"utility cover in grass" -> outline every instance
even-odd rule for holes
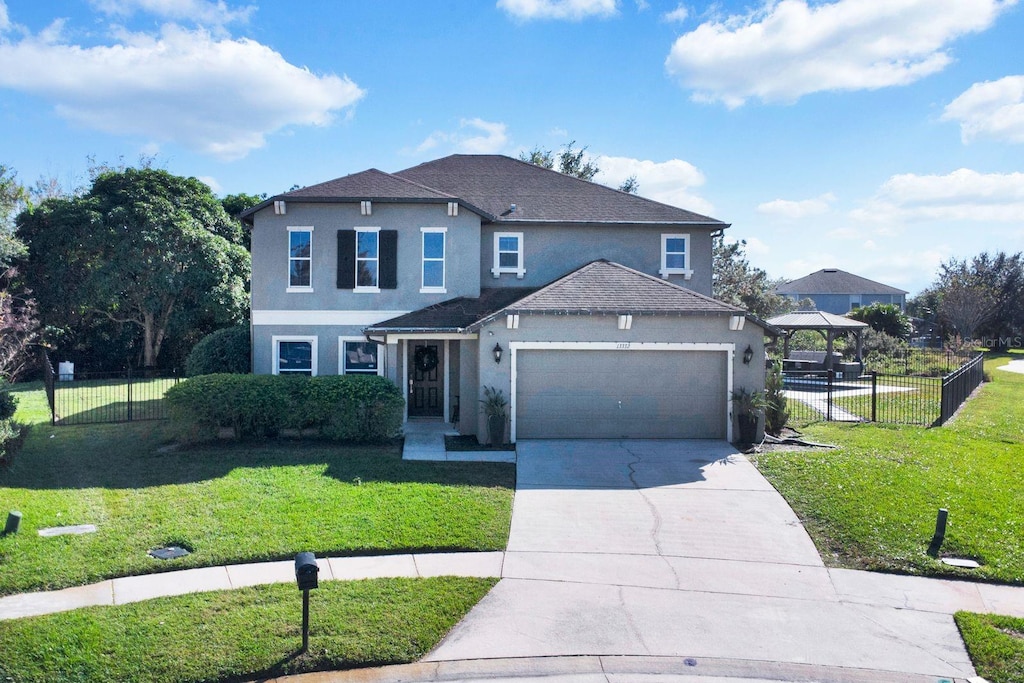
[[[179,546],[167,546],[169,547],[149,549],[148,554],[156,559],[167,560],[175,559],[186,556],[190,554],[188,550]]]
[[[954,558],[941,558],[941,561],[945,564],[956,567],[970,569],[978,569],[981,565],[976,561],[968,559]]]
[[[97,532],[97,526],[90,524],[83,524],[81,525],[66,526],[38,529],[38,535],[44,537],[52,537],[64,535],[78,535]]]

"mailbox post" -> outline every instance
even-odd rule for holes
[[[308,649],[309,623],[309,591],[318,587],[318,580],[317,575],[319,570],[314,553],[310,552],[301,552],[296,555],[295,562],[295,572],[297,585],[303,594],[302,648],[300,652],[305,653]]]

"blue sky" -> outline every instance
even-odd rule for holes
[[[537,146],[555,150],[571,140],[587,146],[610,186],[636,174],[641,194],[731,222],[728,236],[747,240],[749,259],[774,277],[796,278],[824,267],[837,267],[917,293],[931,282],[940,263],[986,251],[1024,249],[1024,7],[1015,0],[867,0],[735,2],[632,0],[257,1],[189,0],[0,0],[0,159],[29,184],[44,175],[70,188],[83,184],[90,157],[109,164],[155,154],[156,166],[206,180],[217,193],[277,193],[373,167],[392,172],[455,152],[518,155]]]

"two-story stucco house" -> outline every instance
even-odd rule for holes
[[[406,389],[408,419],[427,418],[456,422],[461,433],[486,436],[485,421],[478,408],[485,386],[500,389],[509,400],[509,438],[732,438],[731,390],[763,388],[765,323],[712,298],[712,235],[729,226],[714,219],[498,155],[454,155],[391,174],[372,169],[273,197],[242,215],[252,226],[252,318],[253,370],[257,373],[378,373]]]

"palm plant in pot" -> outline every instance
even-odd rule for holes
[[[484,386],[484,398],[480,401],[483,411],[487,418],[489,443],[494,446],[504,443],[506,412],[508,401],[501,390],[490,386]]]
[[[744,444],[750,444],[755,443],[759,419],[771,405],[763,391],[750,391],[745,388],[732,391],[731,398],[735,409],[739,431],[739,443]]]

